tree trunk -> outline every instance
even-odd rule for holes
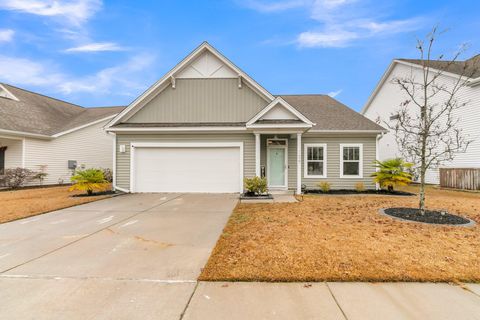
[[[423,215],[425,214],[425,171],[423,168],[423,160],[422,162],[422,167],[420,175],[420,187],[419,202],[419,206],[420,214]]]
[[[429,131],[427,125],[427,106],[425,105],[421,110],[422,131],[421,134],[421,156],[420,179],[420,185],[419,206],[419,210],[421,215],[425,215],[425,179],[427,163],[426,154],[427,143],[428,143],[427,139]],[[427,96],[427,92],[425,90],[425,97]],[[425,101],[426,103],[426,98]]]
[[[87,191],[87,195],[90,196],[93,194],[93,190],[89,189]]]

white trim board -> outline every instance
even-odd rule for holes
[[[224,127],[136,127],[138,128],[132,127],[128,127],[120,128],[110,127],[105,130],[108,132],[158,132],[181,131],[189,132],[198,131],[245,131],[248,129],[245,127],[232,127],[226,126]]]
[[[130,192],[135,193],[135,176],[134,172],[135,164],[135,149],[138,148],[239,148],[239,162],[240,166],[239,171],[240,171],[239,184],[239,193],[243,192],[244,163],[244,142],[176,142],[167,142],[163,143],[149,142],[131,142],[130,161]]]
[[[400,64],[414,68],[418,69],[422,69],[423,67],[422,65],[400,60],[394,59],[390,64],[378,82],[373,91],[369,97],[367,101],[361,110],[360,113],[364,115],[366,113],[372,102],[391,73],[396,65],[396,64]],[[442,75],[449,76],[455,78],[460,78],[463,77],[457,74],[446,71],[442,71]],[[470,80],[470,85],[474,86],[480,81],[480,77],[478,77]],[[428,68],[434,72],[441,72],[438,69],[431,67]]]
[[[53,138],[61,137],[61,136],[80,130],[85,128],[102,122],[113,118],[118,114],[114,114],[104,118],[96,120],[74,128],[52,135]]]
[[[114,118],[106,127],[110,127],[116,124],[125,118],[127,119],[132,116],[140,109],[144,106],[140,104],[145,100],[159,88],[166,84],[168,85],[172,78],[187,65],[206,51],[208,51],[237,73],[241,79],[252,86],[255,90],[258,93],[264,97],[266,101],[273,101],[275,97],[253,79],[224,56],[207,42],[204,42],[199,46],[159,80],[149,88],[136,99],[125,109]]]
[[[315,124],[297,110],[283,99],[281,97],[277,97],[269,104],[259,112],[251,119],[246,123],[247,127],[256,127],[260,128],[266,125],[258,125],[254,123],[260,119],[260,118],[266,114],[273,108],[279,104],[289,111],[299,119],[305,123],[302,127],[311,127]],[[284,124],[283,126],[287,127],[298,127],[298,124]],[[274,124],[275,127],[283,127],[278,124]]]

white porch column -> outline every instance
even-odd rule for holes
[[[300,132],[301,133],[297,133],[297,188],[296,192],[297,194],[301,194],[302,190],[301,191],[302,180],[301,182],[302,162],[301,152],[302,148],[302,140],[301,142],[302,133]]]
[[[259,177],[260,177],[260,133],[255,133],[255,175]]]

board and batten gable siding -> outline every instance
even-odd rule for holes
[[[125,122],[130,123],[167,123],[230,122],[247,122],[268,104],[266,100],[260,96],[246,84],[242,84],[242,88],[238,88],[238,79],[176,79],[175,88],[170,85],[168,86],[130,118]]]
[[[68,160],[76,160],[79,168],[113,168],[113,136],[106,133],[103,128],[108,121],[98,123],[51,140],[42,140],[29,138],[25,139],[25,167],[35,171],[39,171],[41,166],[46,165],[47,176],[42,184],[47,184],[70,183],[70,178],[72,174],[72,170],[68,169]],[[38,184],[37,181],[31,184]]]
[[[480,168],[480,130],[478,130],[478,124],[480,120],[480,86],[464,87],[458,93],[457,98],[460,103],[467,102],[466,106],[453,113],[460,118],[459,125],[463,131],[463,134],[467,135],[472,142],[469,146],[466,153],[458,153],[453,161],[445,164],[441,167],[452,168]],[[391,123],[395,120],[390,120],[390,115],[396,111],[401,103],[407,99],[406,94],[395,84],[391,82],[394,77],[409,77],[412,75],[419,79],[422,75],[422,69],[412,67],[397,63],[372,100],[364,115],[368,118],[374,121],[380,120],[381,124],[386,128],[385,122]],[[379,156],[380,160],[402,156],[400,149],[396,142],[394,132],[388,132],[379,142]],[[439,173],[438,169],[432,169],[427,171],[426,179],[427,183],[439,184]],[[451,86],[456,79],[443,74],[436,82],[446,85]]]
[[[116,153],[117,160],[116,165],[116,186],[126,190],[130,190],[130,165],[131,143],[136,142],[169,143],[176,142],[181,143],[204,142],[208,143],[225,142],[243,142],[243,157],[244,177],[253,177],[255,174],[255,139],[253,134],[241,134],[220,134],[215,134],[117,134]],[[119,152],[119,145],[126,145],[124,153]]]

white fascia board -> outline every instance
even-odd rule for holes
[[[247,127],[251,126],[270,110],[278,104],[280,104],[302,121],[307,124],[313,127],[314,123],[312,122],[306,117],[297,110],[283,99],[281,97],[277,97],[269,104],[263,109],[259,112],[251,119],[247,122]]]
[[[428,69],[434,72],[441,72],[443,76],[444,75],[449,76],[455,78],[465,78],[464,76],[453,73],[446,71],[441,70],[431,67]],[[412,63],[406,61],[398,60],[393,60],[397,63],[412,67],[419,69],[422,69],[424,65]]]
[[[327,133],[338,134],[360,134],[364,133],[367,134],[371,134],[388,133],[388,130],[310,130],[305,133],[322,133],[329,134]]]
[[[235,147],[242,147],[244,142],[131,142],[131,146],[135,148],[196,148],[214,148]]]
[[[167,132],[171,131],[176,132],[205,131],[245,131],[248,129],[245,127],[148,127],[136,128],[132,127],[124,128],[113,128],[111,127],[106,129],[107,132]]]
[[[303,128],[307,129],[312,127],[313,126],[309,124],[305,124],[301,123],[299,124],[295,123],[297,124],[257,124],[247,125],[248,130],[249,129],[261,129],[266,128],[271,129],[275,128],[276,129],[282,129],[299,128]]]
[[[385,72],[372,93],[365,104],[360,113],[364,115],[368,109],[371,103],[380,90],[386,80],[392,71],[396,64],[400,64],[414,68],[418,69],[422,69],[424,67],[420,64],[410,63],[410,62],[399,60],[393,60]],[[443,75],[449,76],[455,78],[460,78],[463,76],[446,71],[442,71],[432,67],[428,68],[434,72],[442,72],[442,76]],[[470,81],[470,85],[478,80],[480,84],[480,77]]]
[[[386,71],[384,73],[371,94],[368,99],[364,106],[360,112],[363,116],[365,114],[369,107],[371,103],[390,74],[398,61],[399,60],[393,60],[390,64]]]
[[[8,98],[13,99],[11,100],[19,101],[19,99],[13,94],[4,86],[1,84],[0,83],[0,88],[6,92],[8,96]]]
[[[47,135],[31,133],[26,132],[16,131],[10,130],[0,129],[0,134],[10,135],[18,137],[26,137],[33,138],[44,139],[48,140],[52,139],[52,137]]]
[[[93,125],[103,122],[110,119],[114,118],[117,114],[116,114],[100,119],[94,121],[68,130],[52,135],[53,138],[61,137],[61,136],[74,132]]]
[[[249,83],[260,93],[264,95],[266,99],[271,101],[276,98],[264,88],[261,86],[247,74],[240,69],[207,42],[204,42],[199,46],[178,64],[136,99],[125,109],[114,118],[106,127],[110,127],[116,124],[127,115],[152,93],[158,88],[162,86],[165,82],[170,81],[171,77],[184,68],[188,63],[192,61],[205,50],[207,50],[231,68],[248,83]]]

